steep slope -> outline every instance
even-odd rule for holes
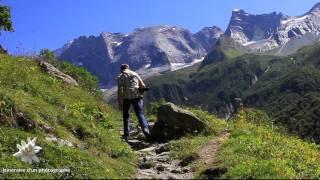
[[[216,44],[213,48],[207,55],[201,63],[201,67],[202,67],[219,62],[234,58],[241,55],[248,53],[248,50],[246,49],[239,43],[233,39],[229,37],[222,35],[216,42]]]
[[[202,29],[198,32],[194,34],[194,36],[200,43],[207,52],[210,52],[216,43],[217,40],[224,34],[222,30],[219,28],[215,26],[211,27],[206,27]]]
[[[242,98],[247,106],[261,108],[265,110],[275,118],[278,123],[282,123],[288,126],[290,130],[298,133],[303,137],[312,139],[319,142],[320,138],[319,130],[320,126],[319,122],[320,118],[318,109],[319,105],[319,82],[320,78],[319,73],[319,58],[320,46],[316,45],[302,49],[298,53],[288,57],[265,56],[259,55],[243,55],[238,57],[207,65],[199,69],[195,66],[188,69],[170,73],[157,77],[152,78],[147,82],[150,86],[152,90],[146,95],[149,101],[163,97],[170,101],[186,105],[196,106],[218,114],[222,117],[228,118],[235,108],[235,98]]]
[[[232,12],[232,16],[228,27],[226,31],[226,35],[243,45],[247,45],[256,41],[268,39],[273,36],[273,35],[277,30],[281,23],[281,20],[287,17],[280,13],[276,13],[257,15],[252,15],[240,9],[236,9]]]
[[[38,178],[117,178],[127,178],[133,176],[135,169],[129,162],[135,162],[134,155],[129,146],[120,140],[119,130],[121,126],[120,119],[121,115],[110,107],[101,101],[101,97],[95,90],[97,85],[91,75],[82,69],[69,65],[64,64],[63,72],[69,72],[81,85],[76,87],[66,84],[50,75],[46,73],[38,66],[36,61],[25,58],[15,57],[11,57],[7,55],[0,55],[0,128],[0,150],[1,156],[0,164],[1,170],[0,177],[5,179],[10,178],[14,179],[25,178],[33,179]],[[13,156],[14,153],[18,151],[17,146],[23,140],[25,141],[28,137],[32,138],[37,137],[37,141],[36,145],[41,146],[42,150],[37,154],[40,160],[39,163],[28,164]],[[35,172],[25,173],[4,172],[3,169],[29,169],[27,168],[36,169],[65,169],[70,170],[63,173],[39,173]],[[89,87],[90,84],[94,84],[94,87]]]
[[[92,36],[88,37],[81,37],[67,44],[62,48],[56,51],[60,58],[68,61],[72,63],[86,68],[100,79],[100,83],[107,87],[111,87],[115,85],[115,77],[119,70],[119,65],[123,63],[128,63],[133,69],[138,71],[144,77],[148,77],[159,73],[165,71],[178,69],[202,60],[202,59],[215,43],[216,41],[223,33],[218,27],[205,28],[194,34],[185,29],[174,26],[165,26],[155,26],[143,28],[138,28],[128,35],[117,33],[103,33],[97,37]]]

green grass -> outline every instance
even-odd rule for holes
[[[250,111],[246,113],[246,121],[242,122],[239,121],[235,122],[230,137],[223,145],[217,157],[218,157],[213,167],[222,167],[227,169],[227,173],[221,178],[234,178],[239,179],[255,178],[259,179],[272,178],[294,179],[309,178],[320,178],[320,146],[306,142],[294,136],[288,135],[284,133],[284,130],[273,126],[270,122],[268,124],[267,116],[257,111]]]
[[[320,147],[316,144],[304,141],[293,135],[288,134],[286,128],[279,126],[275,126],[272,119],[263,111],[251,109],[246,109],[243,113],[244,120],[242,121],[236,118],[232,121],[226,122],[213,116],[203,111],[191,109],[197,116],[211,123],[211,127],[215,128],[212,133],[205,136],[190,136],[170,142],[171,156],[174,159],[189,161],[193,170],[195,170],[196,178],[209,178],[203,174],[207,169],[226,169],[226,173],[222,174],[220,178],[233,179],[246,179],[250,178],[263,179],[298,179],[311,178],[315,179],[320,177]],[[219,137],[225,129],[230,130],[230,137],[224,141],[215,157],[213,164],[198,164],[196,160],[198,157],[198,153],[202,147],[211,140]]]
[[[204,145],[213,138],[219,136],[222,132],[228,128],[227,123],[224,121],[215,117],[215,116],[211,115],[207,112],[197,109],[195,109],[187,108],[198,117],[208,123],[211,129],[210,133],[204,135],[196,136],[188,136],[181,139],[175,140],[170,142],[170,148],[171,152],[170,156],[174,159],[186,159],[195,156],[202,146]]]
[[[104,104],[88,86],[88,84],[82,84],[89,81],[80,81],[80,87],[75,87],[68,85],[57,79],[43,72],[37,65],[35,61],[25,58],[0,55],[0,119],[1,123],[0,128],[0,151],[1,157],[0,168],[61,168],[66,167],[71,169],[71,173],[59,174],[46,173],[42,174],[28,173],[11,173],[5,174],[0,172],[0,178],[124,178],[133,177],[135,172],[135,168],[132,164],[136,161],[135,155],[127,144],[121,141],[119,131],[121,127],[121,114],[109,106]],[[17,151],[16,144],[28,137],[38,137],[39,140],[37,144],[43,148],[39,156],[41,162],[32,165],[22,162],[17,158],[11,156]],[[41,124],[54,128],[53,134],[59,138],[70,141],[75,147],[60,146],[62,145],[44,139],[50,135],[41,128]],[[17,125],[16,120],[16,113],[22,112],[26,117],[37,124],[35,129],[29,130],[25,130]],[[75,73],[79,70],[72,70],[72,66],[67,68]],[[82,70],[79,76],[83,75]],[[90,75],[85,74],[86,78]]]

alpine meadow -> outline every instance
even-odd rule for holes
[[[140,1],[75,1],[48,0],[44,2],[32,0],[20,1],[0,0],[0,179],[320,179],[320,3],[310,0],[303,2],[287,1],[254,2],[250,0],[240,0],[236,2],[215,2],[208,0],[195,1],[170,0]],[[289,15],[278,11],[282,8],[288,12],[300,11],[304,13]],[[289,2],[291,6],[281,7]],[[272,9],[272,13],[263,13]]]

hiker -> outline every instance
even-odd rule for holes
[[[135,113],[138,118],[142,131],[147,138],[150,134],[149,125],[147,120],[144,115],[143,110],[143,90],[147,89],[144,83],[140,77],[136,72],[130,70],[128,64],[122,64],[120,70],[121,68],[121,72],[120,74],[117,78],[118,82],[118,101],[119,109],[123,111],[123,116],[124,134],[123,136],[124,140],[128,140],[130,128],[129,127],[129,110],[131,105],[133,106]]]

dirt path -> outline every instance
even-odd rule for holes
[[[216,155],[222,143],[228,138],[230,134],[229,133],[225,133],[221,136],[217,138],[219,139],[213,139],[207,144],[203,147],[201,149],[198,154],[199,156],[199,160],[198,158],[197,163],[204,164],[210,164],[213,162],[214,162]]]
[[[171,160],[169,156],[170,153],[169,148],[169,143],[150,143],[146,142],[138,136],[132,140],[128,142],[136,152],[139,157],[139,167],[138,172],[136,178],[139,179],[190,179],[194,178],[194,173],[192,170],[191,165],[189,165],[182,167],[179,160]],[[201,149],[198,154],[199,158],[194,161],[193,164],[209,164],[214,162],[216,153],[217,153],[222,143],[227,139],[229,135],[228,133],[225,133],[219,137],[212,140],[204,146]]]

